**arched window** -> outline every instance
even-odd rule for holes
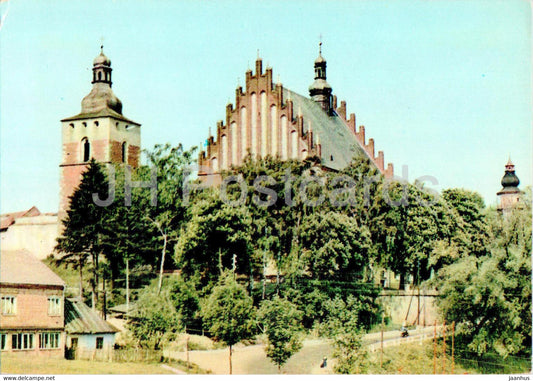
[[[260,151],[261,157],[266,157],[268,152],[267,148],[268,140],[267,128],[268,124],[267,101],[266,93],[262,91],[260,95],[261,101],[261,142]]]
[[[275,158],[278,153],[278,122],[277,109],[276,105],[272,105],[271,108],[271,114],[270,112],[271,120],[271,155]]]
[[[228,142],[227,135],[222,135],[221,138],[221,148],[222,152],[221,157],[221,161],[220,165],[222,169],[227,169],[229,168],[228,157],[229,159],[228,150]]]
[[[241,110],[241,159],[245,157],[247,153],[248,146],[247,137],[247,111],[245,107],[242,107]]]
[[[94,124],[97,128],[99,126],[99,122],[97,121],[95,121]]]
[[[257,108],[257,97],[255,93],[252,93],[251,96],[251,152],[254,157],[254,159],[258,151],[257,146],[258,141],[257,130],[257,119],[258,115]]]
[[[83,138],[81,142],[82,160],[84,162],[88,162],[90,159],[90,144],[89,140],[85,137],[86,138]]]
[[[218,159],[215,157],[214,156],[211,160],[212,165],[212,169],[214,173],[218,173],[219,169],[218,163]]]
[[[238,142],[238,137],[237,126],[235,122],[230,123],[231,146],[231,161],[233,165],[237,165],[238,163],[238,149],[239,151]]]
[[[290,135],[291,147],[291,158],[294,159],[298,159],[298,138],[297,133],[296,131],[292,131]]]
[[[121,159],[122,163],[126,163],[127,161],[127,143],[125,142],[123,142],[121,148]]]
[[[288,139],[288,129],[287,118],[284,114],[281,118],[281,156],[282,160],[287,160],[288,156],[289,156]]]
[[[100,72],[98,72],[98,80],[101,80],[102,73]]]

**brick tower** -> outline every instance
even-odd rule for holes
[[[85,170],[89,161],[93,158],[100,163],[124,163],[134,167],[139,166],[140,146],[141,148],[140,124],[127,119],[122,113],[122,103],[114,94],[112,90],[111,70],[111,61],[104,55],[103,50],[93,61],[92,91],[82,99],[81,112],[77,115],[62,120],[62,161],[60,165],[61,174],[60,179],[60,201],[58,215],[60,222],[65,218],[69,205],[69,198],[80,183],[82,174]]]

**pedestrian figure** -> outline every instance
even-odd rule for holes
[[[322,362],[320,366],[322,368],[328,367],[327,366],[327,357],[324,357]]]

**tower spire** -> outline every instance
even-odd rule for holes
[[[329,114],[331,113],[332,103],[332,90],[331,86],[327,83],[326,78],[326,61],[322,55],[322,39],[320,35],[319,48],[319,54],[317,58],[314,63],[314,70],[315,72],[314,81],[309,88],[310,95],[312,99],[320,105],[323,110]]]

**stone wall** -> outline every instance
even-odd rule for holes
[[[40,260],[44,259],[53,252],[58,234],[58,215],[41,215],[39,216],[18,218],[15,223],[8,228],[7,231],[0,233],[0,244],[3,250],[18,250],[25,249],[31,253]]]

